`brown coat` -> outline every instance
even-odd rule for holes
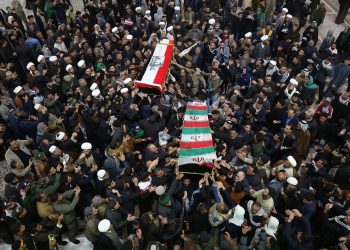
[[[21,98],[17,95],[16,95],[14,99],[14,101],[15,105],[18,110],[23,110],[24,106],[24,104]]]
[[[138,139],[131,137],[130,138],[128,141],[125,142],[124,140],[122,143],[119,147],[112,149],[110,148],[108,152],[111,155],[115,155],[117,156],[121,154],[122,153],[129,152],[133,152],[134,150],[134,143],[140,143],[142,142],[142,138],[138,138]]]
[[[51,203],[44,203],[37,201],[36,204],[38,214],[42,220],[43,219],[44,219],[48,217],[49,215],[54,213],[54,211]]]
[[[92,218],[87,221],[87,222],[84,229],[84,234],[85,236],[89,241],[94,243],[97,242],[98,238],[100,234],[100,233],[98,230],[98,223],[100,222],[99,219],[95,218]]]
[[[309,130],[306,130],[305,132],[300,129],[299,129],[294,132],[294,133],[296,137],[296,145],[293,151],[293,155],[298,156],[304,156],[307,152],[310,142],[310,134]]]
[[[304,158],[308,150],[310,142],[310,134],[309,130],[306,130],[305,132],[300,129],[298,129],[293,133],[295,133],[296,139],[296,145],[292,153],[292,154],[295,159],[297,163],[297,166],[299,166]]]
[[[231,198],[234,202],[239,204],[241,200],[245,196],[245,192],[244,191],[240,192],[235,192],[235,187],[231,187],[225,180],[222,176],[217,176],[218,180],[222,182],[222,183],[225,188],[226,189],[230,188],[231,189],[230,196]]]

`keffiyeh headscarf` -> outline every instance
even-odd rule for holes
[[[299,122],[300,126],[304,133],[308,128],[308,125],[306,121],[302,120],[303,121]]]
[[[40,122],[37,126],[37,134],[40,135],[44,135],[45,132],[47,132],[45,125],[42,121],[41,124]]]

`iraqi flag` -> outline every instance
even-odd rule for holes
[[[139,74],[139,76],[142,75],[142,77],[140,80],[136,80],[134,87],[140,89],[144,92],[151,93],[163,93],[163,84],[164,84],[168,74],[168,69],[170,65],[172,59],[173,51],[174,41],[168,40],[163,40],[157,44],[151,58],[148,63],[147,67],[143,73]]]
[[[202,174],[205,172],[210,172],[213,166],[213,162],[217,159],[213,143],[206,104],[202,102],[193,102],[187,104],[184,120],[181,138],[179,156],[178,162],[179,168],[179,172],[186,173],[193,173]]]

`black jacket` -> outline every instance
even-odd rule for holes
[[[96,244],[95,244],[93,249],[96,250],[113,250],[116,248],[114,248],[112,240],[109,238],[104,234],[100,234],[100,235]]]

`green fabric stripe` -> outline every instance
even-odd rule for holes
[[[195,156],[199,156],[203,154],[206,154],[214,152],[214,150],[213,146],[212,146],[205,148],[201,148],[185,149],[180,149],[179,156],[182,157]]]
[[[205,110],[195,110],[187,109],[186,112],[186,114],[191,115],[207,115],[207,111]]]
[[[185,128],[187,127],[183,128],[182,133],[187,134],[210,134],[211,132],[210,128],[209,127],[203,128]]]

